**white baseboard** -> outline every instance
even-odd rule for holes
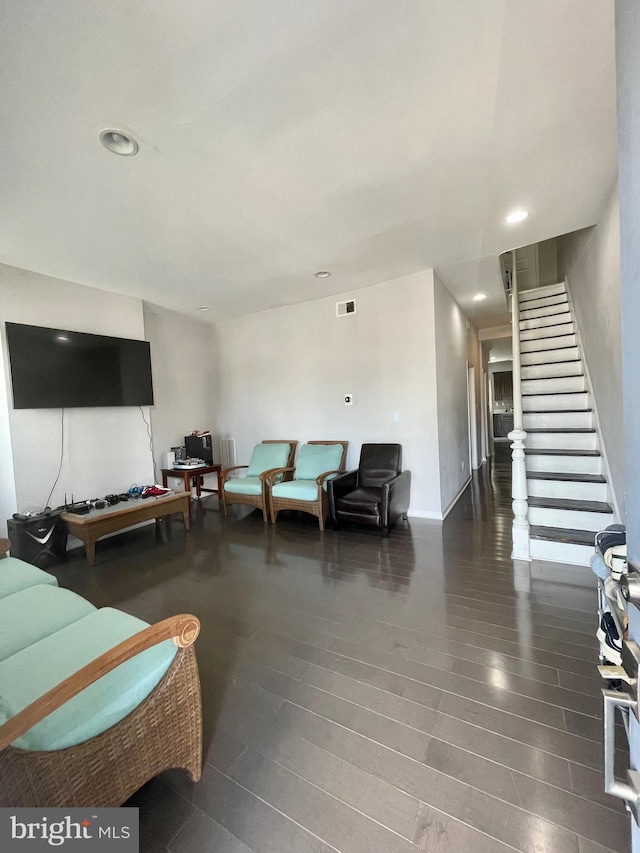
[[[412,517],[443,521],[462,495],[465,490],[471,482],[472,478],[470,476],[461,487],[458,492],[447,507],[444,512],[439,512],[410,508],[408,511],[408,516]]]
[[[407,513],[409,517],[421,518],[433,520],[443,521],[443,516],[441,512],[436,512],[424,510],[409,508],[408,513]]]
[[[444,511],[442,515],[443,520],[448,515],[462,495],[463,493],[471,482],[472,478],[471,475],[462,486]]]

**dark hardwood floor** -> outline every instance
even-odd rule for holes
[[[117,606],[151,622],[177,612],[195,612],[203,624],[197,648],[203,691],[206,759],[202,781],[193,785],[177,770],[149,782],[128,804],[139,806],[143,853],[403,853],[425,851],[436,853],[603,853],[629,850],[629,820],[619,802],[602,793],[602,727],[595,633],[595,583],[589,571],[541,563],[515,565],[510,556],[510,477],[507,448],[500,446],[495,464],[483,467],[444,524],[416,519],[396,525],[387,541],[366,527],[320,532],[311,516],[282,514],[275,526],[264,525],[260,514],[236,507],[225,521],[214,495],[193,506],[193,529],[186,535],[178,523],[135,531],[98,543],[96,566],[90,569],[79,553],[57,572],[60,581],[98,605]]]

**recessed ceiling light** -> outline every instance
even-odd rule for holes
[[[511,212],[506,218],[506,222],[510,224],[518,223],[522,221],[528,217],[528,211],[520,209]]]
[[[487,298],[485,293],[478,293],[473,297],[473,301],[481,301]]]
[[[70,341],[68,336],[63,334],[60,334],[55,336],[55,340],[59,341],[60,342],[66,342]]]
[[[113,153],[124,156],[134,156],[138,151],[138,143],[133,137],[120,130],[112,129],[106,129],[100,132],[99,138],[103,146]]]
[[[198,306],[198,310],[204,312],[208,311],[210,310],[210,306],[202,305],[203,306]]]
[[[327,278],[331,276],[331,271],[322,270],[315,273],[314,272],[315,277],[320,278]]]

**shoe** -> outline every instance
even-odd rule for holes
[[[619,635],[613,616],[608,611],[602,614],[599,628],[596,633],[597,638],[600,643],[601,652],[605,658],[615,665],[621,665],[622,661],[621,650],[622,652],[622,641]]]
[[[612,578],[617,581],[620,579],[621,575],[627,573],[627,553],[626,544],[611,547],[605,550],[603,557],[605,564],[610,568]]]
[[[157,497],[167,495],[171,490],[167,488],[161,487],[157,485],[153,485],[144,488],[143,497]]]
[[[607,528],[606,530],[598,532],[595,537],[595,546],[596,552],[603,556],[608,549],[612,547],[626,544],[626,533],[624,530],[612,529]],[[617,528],[623,525],[616,525]]]

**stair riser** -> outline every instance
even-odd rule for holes
[[[539,352],[521,352],[521,366],[534,365],[543,365],[580,358],[579,348],[576,346],[571,346],[558,349]]]
[[[573,334],[575,330],[572,322],[566,322],[547,326],[543,328],[529,329],[520,331],[520,341],[531,340],[546,340],[563,335]]]
[[[524,321],[556,314],[562,313],[567,310],[567,297],[558,296],[554,299],[550,299],[549,304],[545,305],[536,304],[536,307],[528,308],[524,306],[520,305],[520,313],[519,320]]]
[[[571,473],[602,474],[602,457],[584,457],[526,454],[526,470],[531,472],[540,471],[546,472]]]
[[[546,448],[557,449],[586,450],[593,450],[597,449],[597,438],[596,433],[534,433],[530,432],[527,436],[526,443],[526,448],[537,449],[542,449]]]
[[[521,377],[523,381],[530,379],[541,378],[548,378],[560,376],[568,376],[579,375],[583,373],[582,361],[572,361],[570,362],[554,362],[547,364],[531,366],[525,366],[521,368]]]
[[[570,311],[566,311],[549,317],[544,317],[531,320],[526,320],[520,321],[520,332],[529,331],[539,329],[544,329],[555,326],[559,324],[572,322],[572,317]]]
[[[568,393],[578,391],[586,391],[586,382],[584,376],[577,376],[573,377],[541,378],[533,380],[523,380],[521,384],[523,395],[534,394],[546,394],[560,392]]]
[[[548,350],[557,349],[562,349],[577,346],[577,339],[575,334],[564,335],[553,338],[538,340],[521,341],[521,353],[540,352],[541,354]],[[541,357],[540,361],[545,360]]]
[[[589,404],[587,392],[571,394],[535,395],[523,397],[523,410],[528,412],[531,411],[540,411],[574,409],[587,409]]]
[[[530,496],[597,501],[607,501],[607,483],[585,483],[570,481],[559,481],[528,479],[527,484],[528,492]]]
[[[543,298],[547,298],[562,293],[562,294],[566,293],[566,287],[564,282],[560,282],[554,284],[528,290],[520,291],[519,298],[520,303],[534,299]]]
[[[548,541],[546,540],[532,539],[530,543],[530,552],[532,558],[540,560],[560,562],[584,566],[586,572],[589,565],[590,558],[594,551],[593,547]]]
[[[613,514],[553,509],[544,507],[529,507],[528,519],[531,525],[537,525],[568,529],[591,530],[595,533],[603,529],[609,524],[613,523]]]
[[[526,413],[523,414],[523,420],[524,430],[536,428],[593,428],[593,416],[592,412],[550,412]]]

